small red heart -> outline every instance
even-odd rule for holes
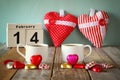
[[[42,59],[42,56],[40,55],[33,55],[30,59],[32,64],[36,65],[37,66],[41,63]]]
[[[76,54],[71,54],[67,56],[67,60],[69,64],[74,65],[77,63],[78,59],[78,55]]]
[[[24,68],[25,64],[22,62],[18,61],[14,61],[13,65],[15,69],[20,69]]]
[[[92,71],[97,72],[101,72],[103,69],[101,65],[96,64],[96,65],[91,68]]]

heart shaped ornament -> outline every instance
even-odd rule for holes
[[[95,47],[100,48],[102,45],[102,43],[106,34],[107,30],[108,21],[109,17],[107,13],[104,11],[100,11],[96,12],[93,16],[90,16],[86,14],[80,15],[78,18],[78,24],[80,32],[92,43]]]
[[[101,72],[103,69],[101,65],[97,64],[91,68],[92,71],[97,72]]]
[[[70,54],[67,56],[67,60],[69,64],[74,65],[78,62],[78,55],[76,54]]]
[[[30,59],[31,63],[37,66],[41,63],[42,59],[42,56],[40,55],[33,55]]]
[[[55,47],[57,47],[61,45],[63,41],[67,38],[74,29],[77,24],[77,18],[74,16],[70,14],[66,14],[65,16],[60,16],[59,13],[55,12],[49,12],[45,14],[44,19],[44,23],[46,27],[49,34],[50,35]]]
[[[25,64],[22,62],[18,61],[14,61],[13,65],[15,69],[20,69],[24,68]]]

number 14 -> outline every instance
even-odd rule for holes
[[[30,42],[38,43],[39,41],[38,36],[38,32],[35,32],[30,39]],[[19,44],[20,42],[20,35],[21,37],[20,32],[18,32],[16,33],[12,36],[16,37],[16,43]]]

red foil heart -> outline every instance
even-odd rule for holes
[[[14,61],[13,65],[15,69],[21,69],[25,67],[25,64],[22,62],[18,61]]]
[[[77,63],[78,59],[78,55],[76,54],[71,54],[67,56],[67,60],[69,64],[74,65]]]
[[[73,67],[73,68],[84,69],[85,68],[85,64],[75,64]]]
[[[103,69],[101,65],[96,64],[96,65],[91,68],[92,71],[97,72],[101,72]]]
[[[41,63],[42,59],[42,56],[40,55],[33,55],[30,59],[32,64],[36,65],[37,66]]]

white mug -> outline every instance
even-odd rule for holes
[[[78,44],[63,44],[62,47],[62,58],[63,62],[67,62],[67,56],[71,54],[77,54],[78,56],[78,62],[81,62],[79,63],[83,62],[83,60],[87,57],[91,55],[92,51],[92,49],[90,45]],[[85,48],[88,47],[89,49],[89,51],[87,55],[85,57],[84,52],[84,48]]]
[[[40,44],[32,45],[28,45],[18,44],[17,47],[17,51],[24,59],[25,57],[25,61],[28,63],[31,63],[30,58],[34,55],[41,55],[42,57],[42,62],[45,62],[47,58],[48,54],[48,45],[46,44]],[[24,47],[25,49],[25,53],[24,55],[21,51],[20,53],[19,47]]]

